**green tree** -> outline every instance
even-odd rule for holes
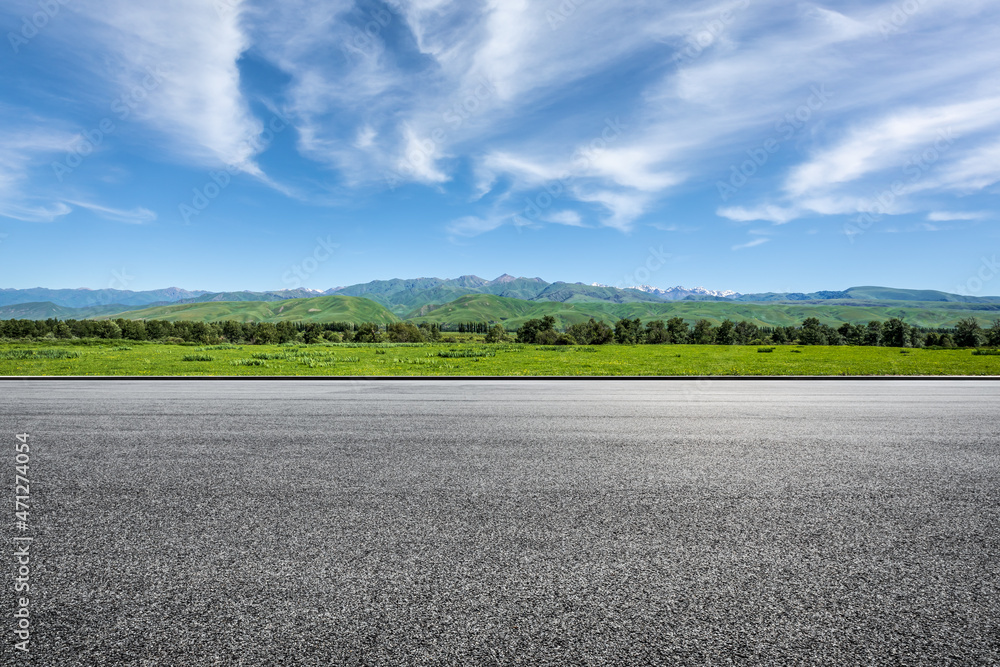
[[[369,322],[358,325],[354,335],[354,342],[361,343],[377,343],[381,342],[383,337],[378,324]]]
[[[910,326],[898,318],[892,318],[883,324],[883,344],[888,347],[903,348],[910,347]]]
[[[425,339],[432,341],[439,341],[441,338],[441,332],[440,325],[436,323],[430,323],[424,322],[419,324],[419,328],[423,331]]]
[[[223,337],[230,343],[238,343],[244,340],[243,326],[238,322],[229,320],[223,323],[222,330]]]
[[[770,335],[771,340],[775,344],[786,344],[795,338],[789,336],[785,327],[776,327]]]
[[[694,329],[690,337],[690,342],[694,344],[707,345],[714,344],[716,332],[714,325],[709,320],[701,319],[694,325]]]
[[[863,326],[849,323],[845,323],[839,327],[838,332],[844,340],[844,344],[854,346],[859,346],[864,344],[864,335],[865,331]]]
[[[684,344],[688,342],[690,335],[690,329],[683,319],[675,316],[667,321],[667,330],[670,338],[670,342],[674,344]]]
[[[299,341],[299,332],[295,324],[289,321],[281,321],[276,324],[276,329],[278,333],[278,343],[284,343]]]
[[[883,343],[883,324],[879,321],[869,321],[865,329],[864,340],[864,345],[869,346],[881,346]]]
[[[828,345],[828,339],[824,331],[820,322],[817,318],[812,317],[806,319],[803,323],[799,333],[799,342],[803,345]]]
[[[633,320],[625,319],[620,319],[615,326],[615,339],[618,344],[625,345],[634,345],[642,342],[642,324],[640,319],[637,318]]]
[[[987,344],[993,347],[1000,347],[1000,319],[996,319],[987,333]]]
[[[256,344],[266,345],[276,343],[279,337],[277,329],[273,323],[264,322],[257,325],[254,330],[253,339]]]
[[[731,320],[725,319],[716,330],[715,343],[721,345],[731,345],[736,342],[734,333],[735,325]]]
[[[405,322],[389,324],[386,328],[386,337],[390,342],[399,343],[418,343],[425,342],[425,338],[423,332],[415,324]]]
[[[203,322],[194,322],[191,327],[191,340],[202,343],[208,343],[210,336],[210,330],[207,324]]]
[[[826,339],[826,344],[835,346],[845,344],[845,339],[838,331],[832,327],[824,324],[820,328],[823,335]]]
[[[647,323],[644,335],[645,343],[650,344],[666,344],[670,343],[670,335],[663,320],[656,320]]]
[[[108,339],[120,339],[122,335],[120,327],[116,322],[110,321],[105,321],[101,323],[100,337]]]
[[[546,316],[541,319],[534,319],[526,321],[517,331],[517,342],[531,344],[537,343],[539,334],[548,331],[554,331],[555,325],[555,319],[551,316]]]
[[[735,325],[733,336],[735,344],[740,345],[747,345],[752,343],[756,339],[760,338],[761,334],[760,328],[753,323],[742,320]]]
[[[307,324],[303,333],[303,341],[307,344],[314,344],[319,342],[322,338],[323,334],[323,330],[320,324],[316,323]]]
[[[172,323],[158,320],[146,321],[147,338],[151,340],[161,340],[173,334],[173,327]]]
[[[601,345],[610,343],[614,338],[614,331],[607,324],[602,321],[595,321],[592,317],[588,322],[571,325],[567,330],[567,335],[572,336],[579,344],[588,345]]]
[[[126,339],[139,341],[147,339],[146,327],[144,322],[135,320],[125,320],[119,325],[122,331],[122,337]]]
[[[985,334],[975,318],[970,317],[959,321],[955,327],[954,340],[955,344],[959,347],[967,348],[978,347],[984,344]]]
[[[511,337],[501,324],[495,324],[487,333],[485,339],[485,343],[506,343],[511,341]]]

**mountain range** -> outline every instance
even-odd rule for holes
[[[191,291],[175,287],[148,291],[137,291],[110,289],[18,289],[0,288],[0,306],[46,302],[65,308],[87,308],[103,306],[146,306],[215,301],[273,301],[334,295],[366,297],[381,303],[399,314],[433,303],[441,304],[467,294],[489,294],[532,301],[552,301],[563,302],[604,301],[614,303],[679,301],[684,300],[724,300],[750,303],[841,300],[950,302],[965,303],[1000,303],[1000,297],[974,297],[927,290],[910,290],[867,286],[838,291],[822,291],[811,293],[769,293],[743,294],[730,290],[710,290],[702,287],[688,288],[679,286],[666,289],[645,285],[620,288],[597,283],[547,282],[540,278],[515,277],[505,274],[491,281],[469,274],[455,279],[426,278],[381,280],[323,291],[307,289],[265,291],[210,292],[203,290]]]
[[[663,289],[646,285],[621,288],[598,284],[554,282],[505,274],[491,281],[472,275],[451,279],[427,278],[383,280],[320,291],[305,289],[258,292],[249,291],[213,292],[175,288],[147,291],[68,289],[0,289],[0,319],[80,319],[119,316],[128,318],[278,320],[299,318],[304,321],[352,321],[363,316],[382,323],[403,319],[449,323],[472,321],[501,321],[513,323],[549,313],[564,323],[593,317],[610,321],[622,317],[657,318],[667,316],[749,319],[778,324],[815,313],[831,322],[870,319],[884,312],[933,325],[973,314],[989,322],[1000,310],[1000,297],[972,297],[942,292],[867,286],[834,291],[753,294],[680,287]],[[276,307],[276,302],[290,302]]]

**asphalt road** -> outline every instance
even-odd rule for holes
[[[31,660],[14,652],[13,595],[5,596],[2,664],[68,665],[751,664],[998,664],[1000,648],[1000,382],[849,381],[443,382],[136,382],[0,381],[0,439],[6,494],[13,492],[14,434],[27,431],[31,445]],[[10,552],[13,516],[2,519]]]

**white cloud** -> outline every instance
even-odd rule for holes
[[[958,138],[985,129],[1000,127],[1000,97],[991,97],[945,106],[913,108],[901,113],[894,113],[874,123],[870,122],[854,130],[838,146],[819,153],[808,162],[794,169],[787,182],[785,188],[790,197],[797,197],[827,191],[833,186],[855,181],[869,174],[892,168],[902,171],[915,154],[918,159],[923,151],[932,150],[942,153],[950,148]]]
[[[142,207],[138,207],[128,210],[124,210],[107,207],[92,203],[67,200],[67,203],[91,211],[100,216],[111,221],[120,222],[128,224],[147,224],[156,220],[158,216],[154,212]]]
[[[899,2],[839,3],[822,0],[792,6],[778,0],[726,0],[533,3],[528,0],[389,0],[388,9],[346,0],[289,0],[280,4],[251,0],[182,0],[162,5],[116,1],[74,0],[79,22],[70,32],[102,67],[94,79],[109,78],[115,97],[130,93],[154,71],[161,71],[129,113],[161,132],[169,152],[199,163],[236,163],[270,184],[255,162],[261,123],[250,111],[237,61],[249,49],[289,77],[278,104],[296,128],[300,154],[336,173],[324,187],[350,189],[405,182],[454,191],[472,180],[468,194],[492,203],[499,220],[511,217],[526,198],[534,199],[547,188],[557,193],[532,223],[603,224],[626,232],[664,200],[692,187],[728,180],[731,168],[770,140],[781,150],[757,168],[752,184],[717,214],[737,222],[766,221],[781,225],[804,216],[844,215],[861,211],[905,169],[908,160],[949,130],[957,137],[950,149],[886,208],[888,213],[946,210],[956,194],[980,193],[1000,182],[1000,85],[996,77],[1000,7],[987,0],[921,0],[918,10],[894,21]],[[501,224],[491,217],[457,220],[454,233],[495,229]]]
[[[545,217],[545,221],[566,226],[581,227],[585,227],[580,214],[574,211],[564,210],[552,214]]]
[[[574,192],[575,198],[581,201],[595,204],[602,208],[606,213],[601,220],[602,224],[626,232],[631,231],[634,222],[647,212],[652,199],[650,195],[643,193],[607,190],[596,190],[584,188],[576,188]]]
[[[18,204],[0,201],[0,216],[27,222],[51,222],[70,213],[73,209],[60,202],[48,205],[33,205],[26,203]]]
[[[77,51],[87,52],[93,80],[87,83],[108,97],[108,117],[117,122],[141,122],[156,130],[162,138],[157,148],[174,157],[203,166],[235,165],[248,174],[262,176],[254,158],[260,148],[256,141],[264,126],[253,116],[241,91],[240,71],[237,62],[250,44],[241,26],[245,0],[178,0],[168,3],[136,3],[125,0],[74,0],[70,7],[77,17],[63,33],[53,29]]]
[[[765,205],[754,208],[736,207],[720,208],[717,213],[722,217],[738,222],[768,221],[777,224],[785,224],[799,217],[801,213],[798,209],[781,207],[773,205]]]
[[[760,246],[769,242],[772,239],[766,238],[758,238],[745,243],[732,246],[731,250],[736,251]]]
[[[428,137],[420,137],[414,128],[407,126],[404,130],[406,138],[402,153],[396,164],[396,172],[420,182],[431,184],[439,184],[448,181],[449,177],[439,169],[436,163],[442,157],[440,145]]]
[[[448,234],[455,237],[474,237],[496,229],[504,224],[504,220],[500,218],[484,218],[473,216],[467,216],[451,222],[447,227]]]
[[[4,124],[7,130],[0,138],[0,216],[28,222],[50,222],[71,212],[71,208],[51,197],[47,197],[30,185],[30,177],[39,167],[44,171],[52,157],[65,151],[78,135],[53,127],[53,123],[39,119],[33,119],[35,126],[26,126],[17,119],[17,110],[4,109]]]
[[[987,218],[989,214],[982,212],[959,212],[933,211],[927,215],[927,220],[932,222],[967,221],[972,221],[981,220]]]

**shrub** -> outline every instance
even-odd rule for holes
[[[63,350],[9,350],[0,352],[0,360],[24,360],[47,359],[51,360],[64,359],[74,359],[80,357],[80,353]]]
[[[214,361],[214,357],[207,355],[186,355],[181,359],[186,362],[209,362]]]
[[[443,358],[469,358],[492,357],[496,357],[496,352],[492,350],[483,350],[465,349],[463,350],[449,350],[439,352],[437,356]]]
[[[266,367],[267,363],[263,360],[259,359],[240,359],[232,362],[231,361],[231,365],[236,366],[245,366],[262,367]]]

